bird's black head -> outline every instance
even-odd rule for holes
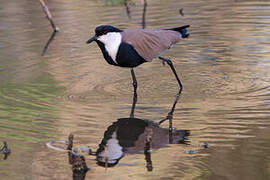
[[[108,25],[104,25],[96,27],[95,31],[96,35],[97,36],[104,35],[108,33],[109,32],[121,32],[121,30],[112,26]]]
[[[105,35],[110,32],[122,32],[121,30],[112,26],[108,25],[102,25],[97,27],[96,27],[95,31],[95,35],[87,41],[87,44],[97,40],[97,38],[103,35]]]

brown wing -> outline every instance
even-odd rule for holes
[[[132,45],[141,57],[142,57],[147,61],[152,61],[152,59],[157,57],[162,54],[165,50],[169,49],[170,47],[181,39],[181,34],[178,32],[170,30],[151,30],[139,29],[135,29],[133,30],[126,30],[122,32],[122,41]]]

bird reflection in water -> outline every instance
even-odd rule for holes
[[[179,130],[173,129],[172,124],[173,114],[177,103],[179,99],[179,95],[177,95],[172,107],[171,111],[168,113],[167,117],[163,119],[158,123],[152,121],[136,118],[135,119],[134,114],[137,98],[136,90],[134,91],[133,102],[130,117],[126,118],[121,118],[108,127],[104,134],[104,137],[99,145],[99,147],[95,154],[97,163],[99,166],[108,167],[114,167],[123,158],[125,154],[137,154],[144,153],[146,162],[146,167],[148,171],[152,171],[153,167],[152,163],[151,156],[152,149],[157,149],[166,147],[170,144],[187,144],[188,140],[187,139],[190,133],[190,130]],[[163,128],[159,126],[167,120],[169,120],[169,128]]]
[[[153,164],[151,158],[152,150],[168,147],[169,144],[189,144],[188,137],[190,134],[190,130],[177,130],[173,128],[173,121],[172,121],[175,108],[181,94],[177,94],[177,95],[173,103],[172,107],[167,116],[158,122],[136,118],[135,119],[134,115],[137,99],[137,95],[136,88],[134,88],[133,101],[131,110],[129,118],[121,118],[108,127],[104,134],[104,136],[96,152],[92,152],[91,148],[81,147],[77,151],[73,149],[73,136],[74,135],[70,134],[67,145],[68,154],[69,162],[72,165],[73,177],[74,180],[84,180],[87,173],[89,169],[86,164],[85,159],[83,155],[78,154],[79,151],[87,152],[91,155],[95,156],[98,165],[106,168],[113,167],[118,164],[125,154],[145,154],[146,168],[149,172],[153,170]],[[164,128],[160,127],[161,124],[169,120],[169,128]]]

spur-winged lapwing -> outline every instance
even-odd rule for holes
[[[131,72],[133,81],[134,91],[136,92],[137,87],[137,83],[135,75],[133,68],[138,66],[143,63],[147,62],[151,62],[153,58],[158,58],[165,62],[169,65],[173,72],[180,86],[179,93],[180,94],[182,90],[182,85],[180,80],[170,59],[164,58],[160,56],[166,50],[183,38],[187,38],[189,35],[186,29],[189,25],[184,26],[175,28],[167,29],[152,30],[142,29],[133,29],[121,30],[112,26],[107,25],[97,26],[95,30],[95,35],[87,41],[87,43],[96,42],[101,50],[105,59],[109,64],[122,67],[126,67],[131,68]]]

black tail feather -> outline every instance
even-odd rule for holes
[[[184,26],[175,28],[167,29],[165,30],[171,30],[176,31],[180,33],[181,33],[183,39],[184,38],[188,38],[189,36],[188,32],[187,34],[187,29],[186,28],[190,27],[190,25],[186,25]]]

